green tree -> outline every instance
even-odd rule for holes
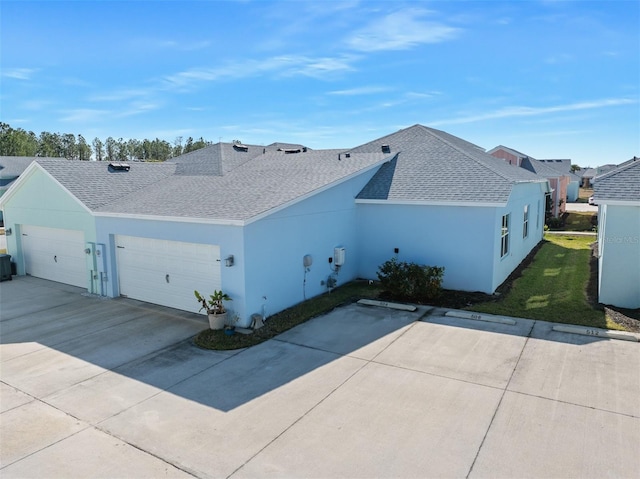
[[[50,157],[64,157],[64,149],[61,136],[57,133],[41,132],[39,139],[39,147],[38,152],[39,156]]]
[[[571,167],[571,172],[575,173],[576,172],[581,170],[580,166],[576,164],[572,164]]]
[[[89,161],[91,158],[92,152],[91,148],[83,136],[80,133],[77,138],[77,142],[78,158],[83,161]]]
[[[35,156],[38,151],[38,140],[35,134],[30,131],[28,132],[20,128],[14,130],[9,124],[0,122],[0,155],[7,156]]]
[[[111,136],[106,139],[105,144],[105,150],[106,154],[105,159],[107,161],[116,161],[117,157],[117,141]]]
[[[102,141],[97,137],[95,137],[92,143],[96,161],[103,161],[103,159],[105,155],[104,145]]]

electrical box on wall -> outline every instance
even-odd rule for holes
[[[337,266],[341,266],[344,264],[345,260],[345,248],[343,247],[337,247],[335,248],[334,249],[334,264]]]

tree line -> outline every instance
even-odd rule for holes
[[[40,132],[39,136],[31,131],[27,131],[21,128],[12,128],[9,124],[0,122],[0,156],[57,157],[71,160],[94,161],[163,161],[207,146],[213,143],[204,139],[194,140],[191,136],[184,141],[182,137],[177,137],[173,144],[161,139],[147,140],[128,139],[108,137],[104,141],[97,137],[89,143],[82,134]]]

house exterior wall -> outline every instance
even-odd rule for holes
[[[220,257],[225,258],[230,255],[234,255],[234,267],[221,267],[221,282],[223,291],[230,295],[233,299],[228,308],[242,318],[245,316],[245,290],[244,286],[245,274],[244,246],[243,231],[241,226],[207,224],[172,221],[165,218],[157,220],[103,216],[96,216],[97,243],[106,245],[107,279],[105,287],[106,295],[112,297],[116,297],[120,294],[119,290],[115,247],[115,236],[122,235],[191,243],[220,245]]]
[[[496,209],[493,227],[495,234],[495,239],[493,247],[494,255],[494,263],[492,283],[492,292],[506,280],[513,271],[526,257],[537,244],[543,239],[545,218],[545,188],[540,184],[518,184],[514,186],[506,207]],[[502,224],[502,217],[506,214],[510,214],[510,236],[509,253],[501,258],[501,241],[500,232]],[[528,226],[528,236],[524,237],[524,206],[529,205]]]
[[[540,184],[519,184],[514,186],[510,199],[505,207],[409,205],[358,203],[358,234],[359,268],[358,277],[377,279],[378,266],[395,256],[394,247],[399,249],[398,260],[445,267],[443,287],[447,289],[493,293],[539,242],[543,237],[544,217],[544,187]],[[510,214],[509,252],[501,258],[501,235],[502,217],[506,214]],[[529,219],[528,236],[523,239],[524,205],[529,205]]]
[[[380,265],[395,256],[394,247],[399,249],[398,260],[433,266],[444,266],[443,288],[492,293],[493,255],[495,233],[494,224],[496,215],[494,207],[440,206],[359,203],[357,220],[359,261],[358,266],[358,276],[370,279],[377,279],[377,272]]]
[[[71,230],[78,230],[83,232],[85,242],[95,242],[95,222],[93,216],[77,200],[64,190],[46,174],[38,168],[34,168],[27,173],[25,177],[20,179],[17,190],[12,190],[11,197],[5,200],[3,208],[5,228],[11,228],[13,233],[6,237],[7,243],[7,252],[12,256],[11,260],[16,264],[16,271],[18,275],[25,275],[24,258],[21,241],[21,225],[28,225]],[[87,290],[93,292],[93,286],[88,279]]]
[[[337,287],[358,277],[358,258],[361,254],[357,247],[356,212],[355,197],[375,173],[374,169],[333,187],[257,221],[248,224],[244,229],[246,272],[246,308],[249,315],[256,313],[269,316],[311,297],[328,292],[327,281],[330,276],[336,279]],[[336,275],[334,263],[328,263],[328,258],[333,258],[335,247],[345,247],[347,260]],[[311,255],[313,262],[305,273],[303,262],[304,255]]]
[[[640,308],[640,205],[632,206],[608,205],[599,205],[598,215],[599,219],[598,237],[599,253],[599,277],[598,284],[599,302],[625,308]]]
[[[521,160],[518,156],[512,154],[505,151],[501,149],[500,149],[490,154],[493,156],[504,160],[510,164],[516,166],[520,166]]]
[[[579,188],[580,184],[579,181],[575,180],[576,181],[570,180],[568,185],[567,188],[567,202],[576,202],[579,196]]]

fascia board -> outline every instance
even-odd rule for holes
[[[640,200],[613,200],[601,199],[597,198],[593,198],[598,205],[603,205],[624,206],[633,206],[640,207]]]
[[[429,206],[446,206],[469,207],[486,207],[497,208],[507,206],[507,202],[466,202],[444,201],[407,200],[390,200],[368,199],[357,199],[354,201],[358,204],[374,204],[397,205]]]
[[[222,219],[197,218],[191,217],[165,216],[135,214],[113,213],[99,212],[94,214],[95,217],[115,218],[119,218],[137,220],[156,221],[169,222],[188,223],[227,226],[245,226],[246,222],[242,220]]]

